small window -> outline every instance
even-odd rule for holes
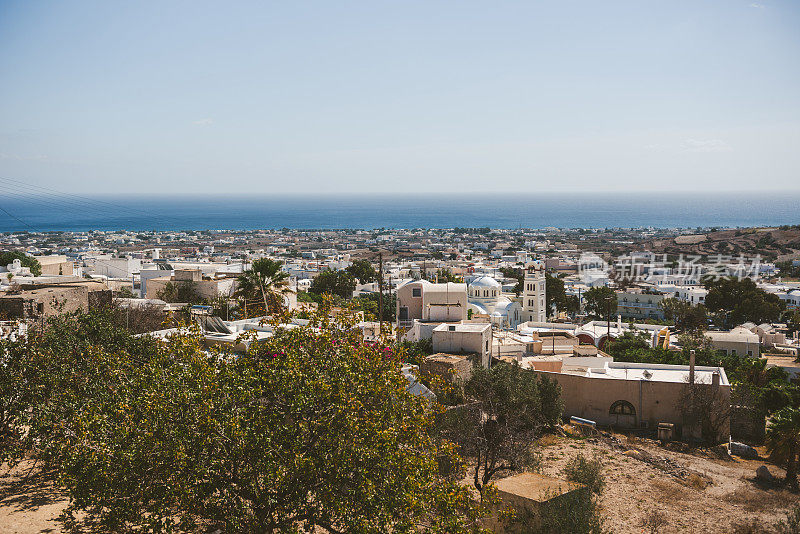
[[[622,400],[618,400],[612,404],[609,410],[609,415],[635,415],[636,413],[635,409],[632,404],[626,401]]]
[[[456,330],[456,326],[454,325],[449,325],[448,328],[448,330],[452,332]]]
[[[421,297],[421,288],[413,288],[412,291],[412,297]]]
[[[486,349],[485,347],[486,352],[490,351],[489,350],[489,341],[487,340],[485,344]]]

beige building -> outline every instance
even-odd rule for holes
[[[547,320],[548,312],[546,308],[546,281],[544,264],[540,262],[530,262],[525,266],[523,289],[521,297],[522,304],[521,317],[523,321],[543,322]]]
[[[497,480],[494,484],[500,502],[494,505],[496,511],[482,520],[485,527],[496,533],[515,534],[523,534],[530,532],[530,528],[539,524],[542,517],[555,507],[564,507],[570,505],[569,495],[581,492],[588,493],[588,489],[584,485],[531,472],[525,472]],[[515,515],[525,517],[525,522],[516,524],[509,523],[508,508],[514,509]]]
[[[19,292],[0,296],[0,319],[36,320],[66,312],[85,311],[110,305],[112,301],[112,292],[103,283],[92,281],[48,285],[26,286]]]
[[[765,323],[758,325],[751,323],[746,323],[740,326],[747,329],[759,337],[759,341],[762,347],[766,349],[770,349],[777,345],[782,345],[786,344],[786,338],[785,333],[781,331],[773,325]]]
[[[50,275],[74,275],[74,262],[63,255],[50,255],[48,256],[39,256],[34,258],[39,262],[41,269],[41,275],[45,276]]]
[[[441,353],[436,353],[425,358],[420,368],[423,373],[427,373],[439,376],[447,380],[459,383],[464,383],[471,377],[473,365],[466,356],[462,355]]]
[[[664,311],[661,305],[664,295],[660,294],[650,293],[639,290],[631,290],[624,292],[617,292],[617,299],[618,313],[622,318],[631,319],[653,319],[660,320],[664,319]]]
[[[168,276],[152,278],[147,281],[146,293],[145,298],[152,299],[159,298],[159,296],[169,284],[177,285],[186,284],[190,284],[199,297],[207,299],[215,298],[220,295],[228,295],[233,293],[235,281],[235,278],[217,278],[213,279],[203,275],[199,269],[177,269],[172,276]]]
[[[466,284],[460,283],[441,283],[435,284],[422,279],[404,284],[397,289],[396,296],[397,300],[396,309],[398,327],[409,328],[415,320],[426,322],[462,321],[467,318],[468,301]]]
[[[432,343],[434,352],[449,353],[472,354],[477,355],[477,360],[473,363],[488,367],[490,362],[492,342],[492,329],[490,324],[486,323],[451,324],[443,323],[434,328],[432,334]]]
[[[565,417],[575,416],[593,421],[600,425],[627,428],[646,428],[655,429],[660,422],[671,423],[680,429],[684,422],[681,406],[690,381],[690,366],[643,364],[620,362],[609,362],[604,358],[598,358],[597,366],[575,367],[557,372],[536,371],[541,375],[554,379],[561,385]],[[730,386],[724,368],[697,366],[694,370],[695,387],[709,395],[713,393],[718,396],[719,404],[730,407]],[[718,440],[727,438],[730,433],[729,419],[726,415]]]
[[[747,356],[756,358],[760,358],[760,340],[758,335],[743,327],[737,327],[727,332],[706,331],[703,335],[709,339],[714,349],[719,350],[731,355]]]

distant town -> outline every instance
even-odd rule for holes
[[[466,455],[468,479],[480,495],[491,485],[503,501],[535,510],[544,525],[539,532],[568,532],[545,526],[560,517],[551,507],[561,499],[575,498],[591,522],[606,517],[624,532],[670,520],[681,529],[689,525],[671,509],[633,519],[617,511],[600,512],[598,497],[580,497],[574,488],[598,484],[600,466],[615,477],[606,493],[613,496],[645,483],[628,468],[578,455],[560,471],[537,474],[521,467],[521,454],[549,435],[560,455],[572,440],[592,439],[594,455],[624,453],[673,486],[701,493],[710,484],[731,484],[750,492],[743,473],[770,487],[797,487],[795,464],[767,463],[765,450],[776,450],[776,424],[800,397],[800,226],[760,228],[498,230],[489,228],[343,230],[19,232],[0,234],[0,340],[13,355],[16,344],[43,343],[18,354],[50,350],[56,359],[64,355],[57,340],[76,329],[103,348],[109,343],[93,325],[94,320],[136,343],[147,339],[178,351],[182,339],[196,339],[200,353],[222,358],[269,353],[267,360],[284,357],[300,334],[311,340],[335,339],[345,331],[355,351],[375,351],[396,359],[408,395],[467,419],[438,429]],[[494,387],[534,387],[539,408],[494,445],[480,438],[491,410],[478,385],[482,380]],[[708,476],[710,454],[749,463]],[[478,523],[500,532],[506,528],[485,509]],[[496,470],[480,462],[489,453],[504,456],[505,466]],[[788,505],[781,500],[758,520],[770,522]],[[34,428],[43,407],[19,416]],[[708,506],[735,506],[708,494]],[[512,368],[531,373],[511,379]],[[94,472],[79,470],[83,481]]]

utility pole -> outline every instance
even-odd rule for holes
[[[384,313],[383,304],[383,269],[382,252],[379,252],[379,270],[378,274],[379,296],[379,332],[381,337],[383,334],[383,317]]]
[[[611,298],[610,295],[607,301],[607,336],[604,347],[607,351],[608,349],[608,345],[610,342],[610,322],[611,302]]]

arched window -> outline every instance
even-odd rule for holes
[[[612,404],[609,410],[609,415],[635,415],[636,413],[634,406],[629,402],[622,400],[618,400]]]

